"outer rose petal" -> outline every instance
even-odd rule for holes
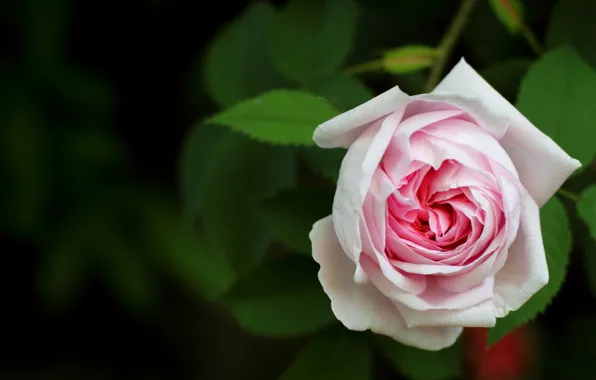
[[[526,302],[539,290],[548,283],[549,277],[541,231],[538,206],[531,196],[527,195],[521,200],[521,211],[519,231],[515,240],[511,246],[504,267],[495,275],[495,302],[503,310],[499,310],[499,317],[506,315],[509,311],[516,310]]]
[[[411,105],[409,108],[417,108],[421,112],[427,112],[424,108],[430,109],[437,108],[442,109],[445,107],[440,103],[445,103],[462,110],[469,114],[480,127],[484,129],[495,138],[500,139],[506,133],[509,123],[509,119],[508,115],[499,114],[486,107],[485,103],[482,102],[482,99],[477,99],[468,94],[441,93],[437,91],[430,94],[424,94],[416,95],[412,97],[413,104],[419,103],[418,101],[422,101],[431,104],[421,107],[419,106],[415,107]]]
[[[398,310],[389,299],[384,296],[373,286],[369,284],[356,284],[353,279],[355,265],[344,253],[337,239],[333,225],[332,218],[329,216],[315,223],[310,234],[313,250],[313,258],[320,264],[319,279],[325,291],[331,300],[331,307],[336,317],[349,329],[359,331],[370,330],[376,333],[386,335],[405,344],[427,350],[440,350],[453,344],[462,332],[462,327],[436,327],[408,328],[403,318]]]
[[[359,257],[362,250],[362,242],[360,236],[360,221],[363,210],[363,205],[375,172],[394,134],[403,114],[403,110],[399,112],[395,112],[368,125],[366,129],[350,147],[343,159],[333,204],[333,217],[335,229],[340,242],[345,252],[352,258],[355,263],[359,263]]]
[[[362,132],[364,126],[377,119],[398,110],[405,108],[411,98],[396,86],[391,89],[381,94],[365,103],[330,120],[318,126],[314,133],[313,139],[318,146],[325,148],[332,148],[341,147],[348,148],[352,143]]]
[[[495,308],[492,300],[487,300],[479,304],[464,309],[456,310],[439,309],[423,311],[411,309],[404,305],[397,302],[395,303],[405,320],[408,327],[435,326],[455,326],[478,327],[494,327],[496,323]]]
[[[582,165],[579,161],[572,158],[566,153],[551,139],[539,130],[481,77],[463,58],[443,80],[432,93],[449,92],[464,96],[474,96],[481,100],[489,109],[498,114],[510,116],[511,123],[507,132],[502,138],[500,142],[511,158],[517,169],[521,182],[540,206],[546,202],[575,170]]]

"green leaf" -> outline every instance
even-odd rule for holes
[[[351,332],[342,328],[334,328],[319,334],[310,341],[299,353],[296,359],[278,380],[330,380],[334,379],[349,380],[365,380],[372,379],[371,356],[370,349],[361,334]]]
[[[209,158],[211,153],[227,134],[233,133],[221,125],[210,125],[202,123],[196,123],[189,131],[184,139],[184,143],[180,155],[180,175],[179,182],[184,218],[190,226],[195,222],[202,208],[203,194],[205,187],[205,173],[206,169],[210,163]]]
[[[527,302],[519,309],[510,313],[507,317],[497,320],[496,326],[489,330],[488,342],[491,346],[508,333],[520,326],[534,319],[538,314],[543,313],[552,300],[556,296],[564,281],[566,274],[572,240],[567,214],[563,205],[558,198],[553,197],[540,209],[540,220],[549,274],[549,282]]]
[[[235,269],[240,273],[255,264],[262,255],[265,248],[270,241],[263,222],[263,216],[258,212],[257,201],[270,197],[281,190],[295,186],[296,180],[295,155],[292,149],[261,144],[236,133],[229,133],[215,146],[207,159],[209,163],[205,169],[201,205],[205,233],[213,244],[224,251]]]
[[[591,185],[580,194],[580,199],[576,206],[580,218],[585,223],[575,229],[574,232],[578,237],[579,243],[582,247],[581,251],[584,270],[586,274],[588,284],[593,295],[596,296],[596,185]]]
[[[519,32],[523,26],[524,11],[523,4],[520,0],[490,0],[489,2],[492,9],[497,17],[510,33],[515,34]]]
[[[560,0],[556,5],[551,13],[551,17],[547,31],[546,41],[548,47],[552,48],[567,44],[574,46],[580,54],[592,67],[596,67],[596,49],[594,49],[596,42],[596,25],[594,22],[594,16],[596,13],[596,2],[589,0]]]
[[[72,207],[86,207],[92,197],[100,197],[107,184],[112,182],[115,176],[125,174],[127,169],[126,160],[126,147],[123,141],[108,128],[96,127],[90,127],[85,124],[77,124],[70,128],[62,128],[53,134],[56,141],[53,147],[57,172],[62,174],[60,181],[60,194],[63,199],[68,199]]]
[[[300,188],[292,190],[284,191],[273,198],[266,200],[262,203],[262,207],[268,227],[275,237],[290,248],[296,251],[310,255],[311,253],[311,244],[308,236],[314,222],[330,214],[332,209],[333,193],[320,189],[311,189]]]
[[[382,61],[384,70],[392,74],[396,74],[397,75],[411,73],[431,66],[435,60],[441,55],[441,50],[436,48],[422,45],[410,45],[389,50],[385,52]]]
[[[112,293],[129,312],[138,315],[142,315],[155,310],[161,296],[152,267],[148,258],[148,251],[155,247],[143,247],[147,234],[144,209],[153,205],[146,201],[145,188],[121,187],[108,192],[95,204],[86,213],[82,222],[85,240],[85,249],[93,261],[93,267],[99,270],[105,283]]]
[[[66,52],[65,45],[67,41],[67,34],[69,30],[72,6],[71,0],[61,0],[50,2],[39,0],[25,0],[20,3],[23,13],[22,27],[23,45],[23,51],[27,64],[37,69],[46,70],[54,67],[62,59]]]
[[[206,88],[212,98],[223,107],[228,107],[240,101],[257,95],[263,92],[274,88],[283,86],[284,80],[274,68],[270,58],[267,44],[262,42],[268,40],[274,17],[274,8],[266,2],[257,2],[249,7],[238,19],[234,21],[215,38],[206,56],[204,64],[197,62],[197,67],[203,67]]]
[[[193,233],[188,229],[181,226],[179,218],[174,211],[173,207],[169,207],[161,202],[151,202],[145,211],[147,213],[148,233],[151,238],[152,250],[157,263],[160,267],[165,269],[167,274],[180,283],[186,288],[209,300],[213,300],[225,294],[231,287],[235,280],[235,274],[224,252],[211,245],[202,233]]]
[[[593,107],[593,95],[596,91],[596,73],[570,48],[564,47],[553,51],[549,52],[531,67],[523,81],[518,99],[517,107],[529,120],[557,143],[561,148],[584,164],[591,161],[596,151],[596,129],[593,124],[596,119],[596,107]]]
[[[83,120],[89,120],[95,123],[98,118],[108,116],[114,110],[116,97],[113,89],[105,78],[92,71],[81,69],[77,67],[66,66],[54,69],[45,73],[44,79],[48,82],[49,88],[52,97],[72,114]]]
[[[286,258],[267,262],[251,272],[236,284],[230,293],[223,299],[223,303],[228,307],[239,324],[247,330],[258,335],[277,337],[282,336],[293,336],[312,332],[330,324],[336,320],[331,310],[329,299],[324,292],[317,279],[318,265],[313,261],[301,256],[294,256]]]
[[[275,90],[253,99],[244,101],[229,109],[211,118],[208,122],[225,125],[254,139],[270,143],[289,145],[314,145],[312,138],[315,128],[320,124],[334,117],[337,113],[324,99],[304,92],[287,90]]]
[[[445,349],[438,351],[427,351],[404,345],[389,338],[380,335],[375,337],[375,342],[380,348],[383,353],[400,373],[410,380],[448,380],[460,378],[462,375],[461,344],[457,342],[453,345]]]
[[[96,243],[99,250],[99,263],[108,286],[116,297],[120,299],[122,305],[135,314],[146,313],[154,309],[158,300],[158,289],[154,275],[144,259],[139,255],[133,242],[116,232],[108,230],[102,232],[100,226],[98,239]]]
[[[582,220],[586,223],[589,228],[591,237],[596,240],[596,185],[591,185],[583,191],[580,195],[580,199],[577,205],[578,213]]]
[[[332,104],[342,111],[346,111],[366,102],[374,97],[374,93],[361,81],[357,78],[338,74],[317,82],[312,88],[314,92],[324,97]]]
[[[325,149],[317,147],[312,147],[301,150],[301,156],[304,161],[313,172],[321,174],[326,178],[332,180],[333,182],[337,182],[340,170],[341,164],[346,153],[346,150],[341,148],[331,149]]]
[[[290,79],[303,83],[313,82],[315,79],[331,75],[338,68],[342,65],[352,47],[356,30],[358,10],[357,3],[352,0],[291,0],[277,15],[270,38],[270,48],[271,56],[277,68]]]
[[[11,98],[0,104],[0,170],[0,207],[2,211],[0,218],[0,226],[20,236],[29,236],[38,232],[37,228],[43,216],[46,207],[48,178],[46,174],[48,166],[47,153],[47,145],[48,139],[39,110],[34,103],[16,91]]]
[[[84,243],[80,232],[71,226],[65,235],[53,240],[43,254],[40,261],[40,270],[38,280],[38,287],[41,300],[45,305],[53,311],[58,312],[63,311],[72,305],[78,298],[84,285],[85,279],[89,271],[89,263],[88,256],[83,249]]]
[[[527,58],[517,58],[495,64],[481,71],[480,75],[502,95],[513,103],[515,103],[522,80],[532,64],[534,60]]]

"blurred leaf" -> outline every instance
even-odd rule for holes
[[[488,1],[478,1],[470,16],[467,24],[464,30],[461,41],[466,53],[466,59],[474,63],[479,67],[484,67],[492,65],[499,62],[531,54],[531,51],[526,41],[521,38],[513,38],[507,30],[495,16]],[[528,9],[529,16],[534,11]],[[530,28],[532,24],[528,24]]]
[[[252,5],[236,20],[218,35],[214,40],[207,54],[204,66],[204,74],[207,90],[212,98],[223,107],[229,107],[241,100],[255,96],[265,91],[283,85],[283,79],[275,70],[271,62],[267,44],[263,41],[267,41],[274,17],[274,9],[266,2],[257,2]]]
[[[405,74],[420,70],[431,66],[435,60],[441,55],[441,51],[437,48],[421,45],[408,45],[386,51],[383,57],[383,69],[390,73],[398,75]]]
[[[80,127],[73,130],[68,130],[68,134],[64,138],[62,149],[67,150],[66,156],[79,161],[75,164],[84,169],[95,171],[99,168],[105,166],[120,165],[124,156],[124,147],[122,143],[110,130],[99,128],[90,128]]]
[[[353,108],[373,98],[374,94],[363,82],[356,78],[338,74],[317,82],[313,87],[314,92],[322,96],[339,109],[345,111]]]
[[[2,203],[2,214],[0,218],[0,225],[19,235],[27,235],[33,233],[42,216],[47,198],[46,163],[46,136],[39,111],[31,102],[22,95],[13,94],[14,98],[8,100],[1,105],[0,126],[0,178],[2,185],[0,191]]]
[[[494,344],[509,332],[532,320],[539,314],[544,312],[563,284],[566,274],[572,242],[572,238],[567,215],[564,206],[558,198],[553,197],[540,209],[540,221],[549,274],[549,282],[518,310],[510,312],[508,316],[502,319],[498,319],[496,326],[490,329],[488,340],[489,345]]]
[[[357,3],[352,0],[291,0],[276,16],[272,32],[270,36],[270,46],[271,56],[277,68],[290,79],[303,83],[310,83],[316,79],[330,75],[341,66],[351,49],[356,30],[358,11]]]
[[[22,9],[23,45],[26,60],[28,64],[43,71],[53,67],[65,52],[64,46],[69,26],[70,13],[72,8],[71,4],[71,0],[46,1],[42,0],[24,0],[20,2]]]
[[[515,34],[521,30],[523,23],[524,14],[523,3],[519,0],[489,0],[490,6],[497,17],[510,33]]]
[[[262,255],[265,248],[269,241],[263,222],[263,216],[258,212],[256,201],[272,196],[281,190],[295,186],[296,180],[295,155],[291,149],[270,146],[258,143],[238,134],[231,133],[226,135],[210,154],[208,160],[209,164],[205,167],[202,197],[202,213],[205,231],[209,240],[225,252],[235,269],[240,273],[254,264]]]
[[[523,78],[534,61],[528,58],[517,58],[495,64],[481,71],[481,76],[501,94],[511,102],[514,104]]]
[[[220,125],[212,125],[201,123],[196,123],[188,132],[184,139],[184,143],[180,155],[180,180],[179,178],[182,206],[185,220],[189,225],[193,225],[202,209],[203,195],[205,183],[205,174],[207,166],[211,164],[210,155],[221,142],[227,134],[231,134],[232,132]]]
[[[354,50],[350,58],[351,63],[366,62],[382,55],[384,51],[393,47],[408,44],[419,44],[436,46],[447,28],[460,2],[439,0],[411,1],[360,0],[358,27]]]
[[[147,202],[146,189],[128,186],[116,187],[106,191],[105,195],[93,205],[87,216],[84,235],[88,241],[85,248],[92,256],[96,266],[105,283],[112,293],[129,312],[140,315],[153,311],[157,305],[160,296],[153,269],[148,259],[151,257],[149,251],[144,245],[147,234],[144,209],[154,206],[151,202]]]
[[[88,204],[92,197],[100,197],[106,186],[117,176],[124,173],[126,169],[126,148],[123,142],[108,129],[99,127],[90,127],[78,124],[73,128],[65,128],[55,133],[56,143],[53,148],[57,151],[56,163],[59,169],[54,178],[60,188],[59,194],[62,199],[67,199],[73,207],[77,204],[82,206]]]
[[[324,99],[305,92],[285,90],[275,90],[253,99],[244,101],[221,113],[211,118],[208,122],[222,124],[230,127],[236,131],[246,134],[255,139],[271,143],[287,145],[314,145],[312,138],[315,128],[320,124],[335,116],[336,112]]]
[[[83,249],[85,243],[77,230],[77,226],[72,226],[65,236],[61,236],[49,244],[49,248],[44,252],[40,263],[39,282],[38,287],[42,303],[54,311],[63,311],[72,305],[79,295],[81,291],[89,270],[88,264],[89,264],[88,256]]]
[[[104,192],[103,197],[68,215],[64,225],[50,231],[53,240],[44,260],[46,264],[41,269],[41,293],[49,305],[59,310],[68,306],[79,292],[82,284],[91,273],[90,268],[99,274],[112,293],[128,311],[138,315],[152,310],[158,299],[158,292],[151,268],[143,256],[146,252],[141,243],[147,231],[142,227],[144,220],[138,206],[142,193],[112,189]]]
[[[461,346],[459,342],[449,347],[439,351],[427,351],[404,345],[390,338],[379,335],[375,337],[375,341],[381,349],[384,354],[391,362],[395,368],[409,380],[447,380],[460,378],[462,375],[462,369]]]
[[[577,204],[577,208],[579,215],[587,225],[589,228],[591,237],[596,240],[596,185],[591,185],[582,192],[580,196],[580,199]]]
[[[547,32],[547,45],[552,48],[567,44],[573,45],[585,60],[594,67],[596,67],[596,49],[593,48],[596,44],[596,25],[594,22],[594,16],[596,13],[596,2],[589,0],[560,0],[557,4],[552,12],[551,18]]]
[[[399,86],[400,89],[405,92],[412,95],[424,93],[424,88],[427,77],[427,73],[424,71],[419,71],[411,73],[393,77],[394,83]]]
[[[139,256],[139,251],[133,242],[128,241],[129,237],[122,236],[117,232],[108,230],[102,231],[102,226],[98,226],[97,230],[101,234],[95,242],[103,272],[103,276],[115,296],[120,299],[122,305],[135,314],[141,314],[149,312],[155,307],[158,300],[158,289],[152,272],[144,259]],[[106,222],[107,226],[113,226],[113,223]]]
[[[149,215],[148,220],[151,238],[158,265],[166,270],[168,274],[191,290],[209,300],[215,299],[226,293],[231,287],[235,279],[235,274],[224,252],[211,245],[203,234],[194,234],[188,229],[182,227],[173,209],[169,209],[156,203],[153,207],[147,209]]]
[[[596,315],[592,314],[582,314],[578,315],[574,313],[557,331],[559,339],[552,348],[552,355],[547,362],[548,367],[551,372],[548,378],[572,380],[583,380],[591,377],[596,371],[596,361],[594,361],[593,348],[593,343],[596,339]]]
[[[47,80],[50,87],[50,95],[54,101],[58,102],[70,112],[76,115],[79,119],[96,121],[98,117],[107,117],[114,110],[116,101],[116,95],[106,79],[94,72],[89,70],[83,70],[76,67],[67,66],[51,70],[45,74],[45,80]]]
[[[596,297],[596,241],[591,235],[591,229],[584,221],[583,213],[586,219],[590,218],[594,219],[588,211],[594,191],[594,184],[583,191],[580,197],[580,204],[570,200],[563,200],[565,204],[569,216],[574,245],[581,256],[582,266],[588,286],[593,296]],[[596,174],[593,170],[586,170],[579,175],[573,177],[565,186],[570,189],[575,188],[574,192],[580,192],[584,185],[579,188],[576,186],[588,180],[593,181]],[[583,211],[578,210],[581,207]]]
[[[278,380],[330,380],[334,379],[349,380],[363,380],[372,379],[371,353],[367,343],[359,333],[351,332],[343,328],[334,328],[323,332],[314,337],[306,347],[300,352],[295,360]]]
[[[318,265],[313,261],[300,256],[293,256],[288,258],[266,262],[254,270],[236,284],[230,293],[223,300],[224,304],[228,307],[240,325],[254,334],[274,337],[299,335],[311,332],[330,324],[336,320],[331,310],[329,299],[324,292],[318,281],[317,276]]]
[[[593,95],[596,91],[596,73],[570,48],[564,47],[553,51],[549,52],[530,68],[523,81],[518,99],[517,107],[530,121],[550,137],[570,155],[586,165],[591,161],[596,151],[596,129],[593,124],[596,119],[596,107],[593,107]]]
[[[265,200],[262,204],[263,212],[269,229],[276,238],[290,248],[299,252],[311,255],[311,244],[309,238],[309,234],[313,224],[318,220],[330,214],[333,200],[333,193],[319,189],[311,189],[300,188],[296,189],[283,191],[273,198]]]
[[[579,238],[578,240],[582,247],[581,252],[583,261],[583,265],[586,275],[588,284],[593,295],[596,296],[596,185],[591,185],[581,193],[579,202],[577,204],[577,210],[580,218],[585,222],[584,226],[577,226],[574,232]],[[584,235],[588,232],[591,239]],[[587,226],[587,232],[583,229]]]
[[[325,149],[317,147],[312,147],[310,148],[304,148],[301,152],[301,156],[310,169],[317,173],[321,174],[334,182],[337,182],[340,170],[341,164],[346,153],[346,150],[341,148],[329,149]]]

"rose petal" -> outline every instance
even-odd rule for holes
[[[496,323],[495,311],[495,307],[492,300],[487,300],[477,305],[472,306],[468,308],[459,310],[432,310],[422,311],[414,310],[396,302],[395,304],[404,318],[408,327],[441,326],[449,327],[454,326],[477,327],[494,327]]]
[[[423,292],[426,286],[426,279],[422,276],[406,276],[402,273],[396,270],[389,262],[385,254],[385,245],[386,199],[394,187],[383,171],[377,170],[373,178],[370,190],[366,198],[363,208],[363,213],[360,223],[361,241],[364,255],[360,256],[360,260],[356,262],[358,268],[361,264],[363,257],[368,257],[376,263],[381,270],[384,277],[396,287],[402,290],[416,294]],[[378,231],[382,231],[382,237],[378,235]]]
[[[341,147],[348,148],[352,143],[363,131],[366,125],[384,116],[397,111],[405,109],[405,108],[411,98],[396,86],[391,89],[364,103],[359,106],[336,117],[318,126],[314,132],[313,139],[318,146],[325,148],[332,148]]]
[[[333,205],[333,213],[334,227],[340,242],[345,252],[357,263],[362,250],[362,243],[360,237],[360,221],[363,210],[363,204],[371,183],[373,176],[402,116],[402,113],[393,113],[385,118],[377,121],[368,127],[349,148],[342,162]]]
[[[428,112],[411,116],[402,120],[393,136],[383,159],[385,169],[390,178],[395,182],[402,178],[415,157],[411,148],[410,139],[415,132],[427,126],[462,114],[462,110],[444,110],[440,111]]]
[[[480,150],[482,154],[487,156],[499,163],[506,168],[517,178],[517,172],[515,166],[506,152],[496,139],[495,139],[476,125],[462,120],[454,119],[446,120],[423,130],[421,132],[434,136],[458,145],[464,145],[476,150]]]
[[[495,298],[502,300],[505,315],[510,311],[516,310],[532,297],[535,293],[548,283],[549,277],[542,237],[540,226],[539,211],[537,204],[530,195],[526,195],[521,202],[520,227],[516,238],[510,248],[507,259],[503,267],[495,276]]]
[[[402,343],[427,350],[440,350],[453,344],[464,329],[460,327],[431,327],[407,328],[403,318],[393,303],[373,286],[369,284],[363,285],[353,282],[354,263],[345,255],[334,231],[332,219],[330,216],[316,222],[310,234],[313,250],[313,258],[320,264],[319,278],[324,290],[331,300],[331,307],[336,317],[349,329],[359,331],[370,330],[376,333],[386,335]]]
[[[401,282],[396,281],[390,276],[383,272],[382,262],[381,260],[377,261],[366,255],[362,255],[360,258],[360,266],[365,272],[370,282],[374,285],[387,297],[392,298],[405,293],[415,295],[423,293],[426,288],[426,277],[418,275],[405,275],[392,268],[392,272],[397,272],[402,279]],[[404,279],[410,281],[407,283]]]
[[[499,139],[506,133],[509,122],[508,116],[496,113],[486,107],[482,100],[466,94],[436,91],[429,94],[422,94],[411,97],[411,102],[405,113],[407,118],[410,112],[428,112],[429,110],[450,109],[456,109],[461,110],[465,113],[459,118],[475,123],[485,130],[495,138]]]
[[[387,220],[387,199],[395,190],[395,186],[382,170],[378,169],[374,173],[368,193],[365,198],[363,206],[363,212],[362,216],[368,229],[374,247],[378,252],[385,252],[385,235]]]
[[[511,123],[507,131],[500,140],[501,146],[506,150],[517,169],[521,182],[540,206],[546,202],[575,170],[582,165],[579,161],[572,158],[566,153],[551,139],[539,130],[483,79],[463,58],[443,80],[433,92],[449,92],[465,96],[474,96],[481,100],[495,114],[509,116]]]
[[[463,309],[476,305],[487,300],[492,299],[494,287],[494,277],[487,277],[481,283],[474,287],[461,292],[451,292],[441,287],[438,282],[429,279],[427,282],[427,287],[425,291],[419,295],[415,295],[405,292],[401,292],[390,295],[392,299],[414,310],[422,311],[440,309],[452,310]],[[375,284],[375,279],[371,275],[371,281]]]

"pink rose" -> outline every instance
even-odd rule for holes
[[[395,88],[319,126],[314,133],[314,141],[322,148],[346,147],[348,151],[342,163],[331,215],[315,223],[310,234],[314,259],[320,264],[319,279],[330,300],[334,314],[347,328],[360,331],[369,329],[409,345],[429,350],[437,350],[452,345],[465,327],[493,327],[496,320],[519,308],[549,280],[540,226],[539,209],[580,164],[534,126],[462,60],[431,94],[410,96]]]

